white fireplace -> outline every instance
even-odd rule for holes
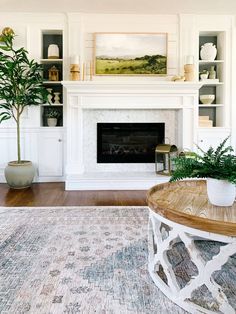
[[[156,175],[154,163],[129,163],[111,164],[97,163],[97,123],[120,123],[124,122],[131,123],[151,123],[158,122],[165,123],[165,133],[166,141],[176,145],[180,150],[184,148],[192,149],[196,138],[198,91],[200,84],[187,82],[181,83],[149,81],[129,82],[103,82],[99,81],[77,82],[63,82],[66,104],[66,110],[67,114],[66,121],[67,136],[66,145],[66,190],[132,189],[146,189],[158,183],[168,181],[168,177]]]

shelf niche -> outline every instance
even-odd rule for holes
[[[41,62],[43,69],[43,74],[44,86],[48,89],[52,89],[52,104],[44,104],[41,108],[41,126],[48,127],[46,115],[47,113],[52,107],[60,113],[60,117],[57,122],[57,127],[63,127],[63,89],[61,83],[63,79],[63,30],[53,30],[47,29],[49,30],[42,30],[41,45]],[[48,47],[52,44],[58,45],[59,51],[59,55],[58,59],[52,59],[48,58]],[[58,81],[49,81],[49,71],[54,65],[59,72],[59,76]],[[55,104],[54,94],[55,92],[60,93],[59,98],[60,96],[60,103]]]
[[[59,48],[59,59],[63,59],[63,34],[61,30],[43,30],[42,33],[42,59],[48,59],[48,48],[50,44],[56,44]]]
[[[60,115],[60,117],[58,118],[56,127],[62,127],[63,125],[63,106],[61,105],[43,105],[41,108],[41,114],[42,120],[41,125],[44,127],[49,127],[47,122],[47,118],[46,116],[48,112],[52,109],[58,111],[58,112]]]
[[[224,127],[225,105],[225,95],[224,97],[225,87],[224,83],[225,79],[225,62],[224,64],[225,56],[225,32],[212,32],[204,31],[199,33],[199,75],[204,70],[210,71],[210,67],[214,65],[214,69],[216,72],[216,77],[220,81],[215,83],[210,80],[201,81],[203,84],[199,91],[199,98],[200,98],[200,95],[207,95],[211,94],[215,95],[215,99],[212,104],[206,107],[199,101],[199,116],[209,116],[209,119],[213,121],[213,127]],[[201,48],[205,43],[213,43],[217,49],[217,54],[215,60],[207,61],[209,60],[201,60],[200,54]]]

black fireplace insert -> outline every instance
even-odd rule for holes
[[[155,149],[156,145],[164,143],[165,133],[165,123],[97,123],[97,163],[155,163]]]

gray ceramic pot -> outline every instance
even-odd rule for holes
[[[8,184],[11,188],[17,189],[21,189],[29,187],[32,183],[35,173],[35,169],[31,161],[22,161],[22,163],[18,163],[17,161],[10,161],[5,169],[5,174],[6,180]]]

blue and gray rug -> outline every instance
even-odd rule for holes
[[[146,207],[61,207],[56,208],[0,208],[0,314],[30,313],[35,314],[74,314],[79,313],[86,314],[95,313],[102,314],[145,313],[170,314],[187,313],[166,298],[155,285],[152,281],[147,270],[147,237],[148,211]],[[184,253],[177,256],[176,263],[179,265],[185,261]],[[232,258],[230,279],[235,271],[235,259]],[[236,286],[230,288],[236,291]],[[228,269],[225,276],[229,276]]]

